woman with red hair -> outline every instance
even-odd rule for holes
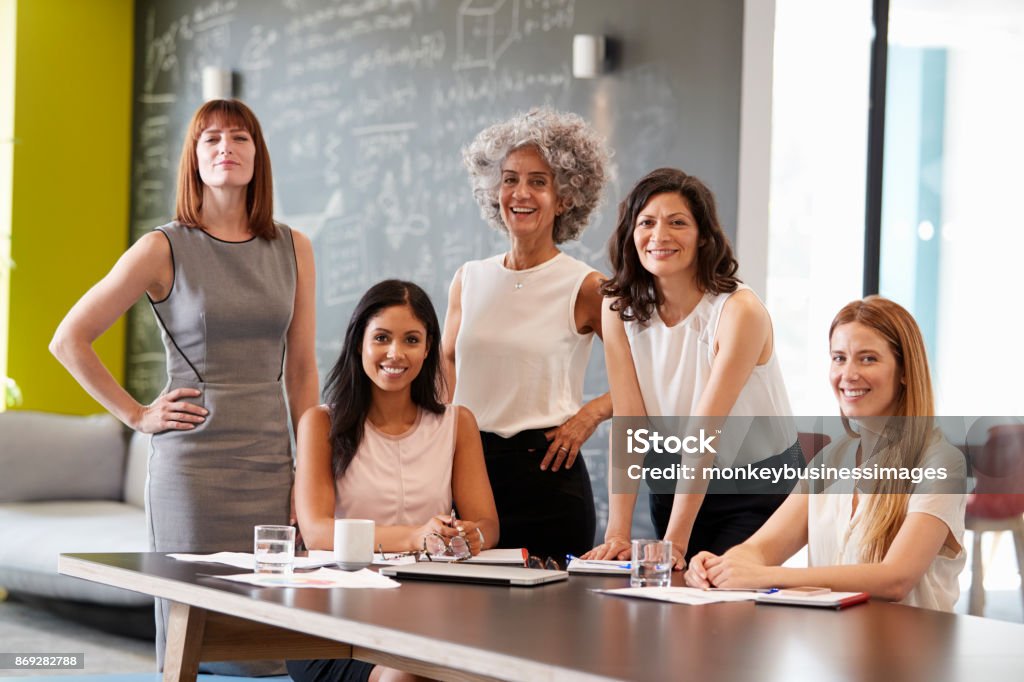
[[[255,524],[289,523],[292,468],[288,414],[296,425],[302,413],[317,402],[318,386],[314,348],[314,264],[310,239],[273,220],[271,163],[259,122],[249,108],[237,100],[213,100],[199,107],[187,128],[179,166],[175,220],[143,236],[123,255],[106,276],[77,302],[56,330],[50,349],[90,394],[131,429],[153,434],[146,495],[151,548],[161,552],[252,551],[252,529]],[[115,381],[91,345],[145,293],[154,311],[166,349],[168,384],[154,402],[143,406]],[[164,603],[157,601],[158,658],[163,658]]]

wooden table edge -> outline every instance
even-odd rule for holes
[[[254,601],[245,595],[153,575],[81,558],[71,554],[60,554],[58,561],[58,573],[149,595],[192,607],[344,644],[352,646],[352,657],[383,665],[401,664],[420,668],[414,671],[432,675],[443,680],[511,680],[583,682],[617,682],[616,678],[582,672],[451,642],[440,642],[431,638],[274,603]],[[423,653],[429,649],[432,653],[428,661]],[[508,677],[515,670],[516,677]]]

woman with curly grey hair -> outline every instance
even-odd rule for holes
[[[525,547],[540,557],[561,557],[568,553],[579,554],[592,546],[596,523],[593,493],[580,449],[601,422],[611,416],[611,400],[607,393],[583,405],[583,380],[595,333],[601,335],[601,273],[562,252],[558,245],[579,236],[599,202],[606,175],[607,152],[595,131],[579,116],[543,108],[521,114],[483,130],[463,152],[476,200],[487,223],[509,235],[509,251],[489,258],[465,263],[453,276],[443,338],[445,376],[454,402],[468,407],[477,417],[500,524],[500,547]]]

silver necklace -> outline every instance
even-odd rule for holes
[[[517,291],[523,289],[524,286],[529,277],[532,273],[529,269],[524,271],[520,270],[515,270],[508,265],[509,258],[508,258],[507,254],[504,260],[504,266],[509,270],[515,274],[514,289]]]

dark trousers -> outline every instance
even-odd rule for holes
[[[593,548],[596,525],[596,515],[590,479],[583,457],[579,455],[570,469],[563,467],[558,472],[540,470],[540,465],[550,444],[543,434],[547,429],[526,430],[506,439],[489,432],[481,432],[487,469],[498,512],[500,527],[499,548],[526,547],[530,553],[543,559],[549,557],[563,563],[567,554],[580,554]]]
[[[367,682],[374,665],[366,662],[353,659],[314,659],[310,660],[292,660],[286,661],[287,672],[295,682]]]
[[[774,486],[770,484],[716,480],[711,482],[695,520],[685,558],[687,562],[699,551],[708,551],[719,555],[753,535],[785,500],[795,483]],[[663,538],[667,530],[674,498],[672,494],[650,494],[650,516],[659,538]],[[756,467],[776,468],[788,463],[793,468],[804,468],[805,462],[798,442],[782,453],[757,463]]]

